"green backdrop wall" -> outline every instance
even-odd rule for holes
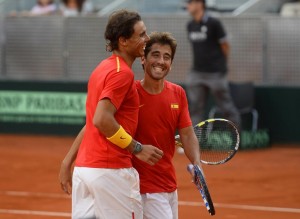
[[[0,133],[26,133],[68,135],[74,135],[78,133],[85,121],[85,108],[86,82],[50,82],[28,81],[24,82],[20,81],[0,81]],[[272,143],[300,143],[300,129],[297,124],[300,124],[300,88],[290,87],[281,87],[257,86],[255,89],[255,95],[256,99],[255,106],[259,113],[259,128],[264,129],[268,129]]]
[[[0,81],[0,133],[27,133],[46,134],[69,135],[73,135],[79,132],[85,121],[85,109],[86,83],[64,82],[50,82],[28,81],[24,82],[20,81]]]
[[[300,88],[292,87],[270,87],[256,87],[256,107],[260,115],[259,122],[260,120],[260,126],[268,128],[270,136],[272,142],[287,143],[300,143],[300,127],[297,125],[300,124]]]

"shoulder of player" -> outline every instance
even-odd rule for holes
[[[208,16],[207,20],[208,18],[207,22],[213,25],[216,24],[221,24],[221,20],[219,18],[212,16]]]
[[[187,27],[188,27],[193,24],[193,20],[189,20],[187,23]]]
[[[109,57],[101,62],[100,65],[101,65],[106,69],[113,72],[131,73],[133,74],[133,71],[131,69],[123,59],[124,58],[122,58],[118,56],[113,55]]]
[[[134,77],[134,74],[132,70],[122,59],[118,59],[118,57],[115,58],[117,59],[111,61],[108,65],[108,69],[109,68],[111,73],[122,76],[128,76],[129,78]]]
[[[131,79],[134,78],[134,74],[132,70],[129,68],[124,68],[118,69],[117,67],[111,66],[109,67],[108,65],[107,67],[103,66],[98,66],[94,71],[93,73],[97,73],[98,76],[102,77],[104,75],[112,77],[120,77],[124,78],[127,77]]]
[[[165,81],[166,85],[166,88],[170,90],[175,93],[180,94],[185,93],[185,92],[182,86],[179,85],[171,82],[169,81]]]
[[[188,21],[186,26],[188,30],[190,29],[196,24],[194,20],[190,20]]]

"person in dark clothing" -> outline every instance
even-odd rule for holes
[[[228,83],[226,78],[227,70],[227,62],[230,48],[226,36],[225,30],[222,24],[219,20],[208,15],[206,9],[205,0],[187,0],[187,9],[192,17],[192,19],[187,25],[188,38],[192,46],[193,56],[193,65],[191,71],[188,75],[187,83],[188,85],[187,89],[190,102],[190,112],[193,123],[196,124],[204,120],[204,113],[209,93],[210,91],[216,103],[216,104],[226,118],[234,122],[238,127],[240,124],[240,116],[234,104],[230,95]]]

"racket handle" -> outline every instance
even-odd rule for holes
[[[192,164],[188,164],[187,167],[188,172],[194,176],[194,165]],[[204,173],[202,171],[202,173],[204,177]],[[199,168],[202,170],[202,169],[200,166]]]

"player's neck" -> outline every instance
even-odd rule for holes
[[[194,15],[194,19],[196,22],[200,22],[203,18],[205,13],[205,10],[199,10],[197,14]]]
[[[132,65],[135,60],[135,57],[130,56],[128,53],[123,52],[119,50],[114,50],[113,53],[114,54],[118,56],[122,57],[129,67],[132,68]]]
[[[164,88],[164,79],[159,80],[155,80],[149,77],[145,76],[145,77],[142,81],[141,79],[141,84],[145,91],[146,91],[150,94],[158,94],[162,92]]]

